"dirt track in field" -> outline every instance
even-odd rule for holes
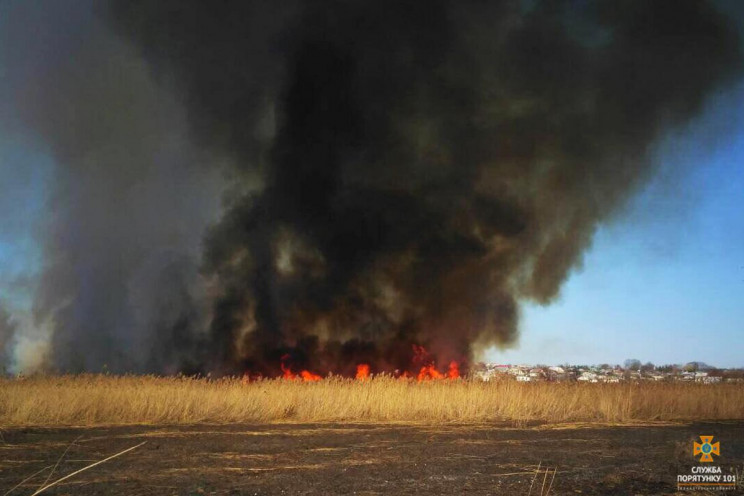
[[[142,426],[100,428],[28,429],[3,430],[0,442],[0,496],[30,475],[60,461],[49,482],[146,440],[142,447],[81,473],[42,494],[72,495],[115,494],[138,495],[346,494],[369,495],[404,494],[485,494],[528,495],[546,494],[549,486],[551,495],[634,494],[676,494],[676,474],[687,473],[696,462],[692,456],[692,443],[701,435],[713,435],[721,444],[722,455],[714,464],[726,471],[744,472],[744,422],[673,425],[611,426],[543,425],[516,427],[512,425],[460,425],[314,424]],[[47,479],[49,468],[10,493],[14,495],[29,495]],[[719,494],[743,494],[741,485],[737,490]]]

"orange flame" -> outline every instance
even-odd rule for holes
[[[296,375],[292,372],[290,367],[285,365],[285,360],[289,359],[289,355],[285,353],[281,358],[280,366],[283,373],[282,377],[286,380],[292,380],[296,379]]]
[[[460,377],[459,368],[459,364],[453,360],[449,365],[448,371],[446,373],[442,373],[437,370],[434,365],[425,366],[421,368],[417,378],[419,382],[426,380],[452,379],[456,379]]]
[[[406,380],[415,377],[418,382],[432,380],[453,379],[457,379],[461,377],[459,367],[459,363],[455,361],[451,361],[446,372],[440,372],[434,364],[434,360],[424,346],[414,344],[412,346],[414,355],[412,359],[413,365],[420,368],[418,374],[404,371],[398,375],[397,369],[395,372],[399,380]],[[286,354],[281,357],[280,366],[282,373],[282,378],[286,380],[301,380],[307,382],[313,382],[323,380],[322,376],[306,370],[301,370],[298,375],[292,371],[291,366],[286,363],[290,358],[290,354]],[[370,365],[366,363],[357,364],[355,379],[362,381],[368,380],[371,377],[370,372]],[[248,384],[251,380],[250,374],[246,371],[242,379],[242,384]]]
[[[357,367],[356,378],[357,380],[361,380],[363,381],[369,378],[370,372],[370,368],[368,364],[359,364]]]
[[[289,359],[289,355],[285,353],[281,358],[280,366],[283,374],[282,377],[286,380],[295,380],[301,378],[303,381],[310,382],[318,381],[322,379],[322,376],[313,373],[306,370],[302,370],[299,375],[293,373],[290,366],[285,365],[285,361]]]
[[[426,380],[451,379],[455,379],[460,377],[459,367],[459,363],[455,361],[450,361],[448,369],[446,373],[442,373],[437,370],[434,364],[434,360],[424,346],[412,344],[413,356],[412,361],[414,366],[421,366],[420,370],[417,376],[419,382]]]
[[[321,376],[310,372],[306,370],[302,370],[300,374],[303,380],[303,381],[310,382],[319,381],[323,378]]]
[[[459,366],[459,364],[455,361],[451,361],[449,365],[449,368],[447,373],[447,377],[451,379],[456,379],[460,377]]]
[[[433,379],[441,379],[446,377],[438,371],[437,371],[434,365],[429,365],[421,368],[421,369],[417,377],[418,381]]]

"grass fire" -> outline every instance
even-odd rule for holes
[[[709,0],[0,0],[0,494],[211,494],[480,494],[531,495],[668,494],[689,489],[701,473],[719,476],[727,488],[744,490],[744,371],[742,367],[744,187],[744,1]]]

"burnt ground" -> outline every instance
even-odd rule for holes
[[[47,429],[4,429],[0,441],[0,495],[39,470],[59,462],[51,481],[146,440],[143,446],[72,477],[42,494],[75,495],[110,494],[141,495],[345,494],[370,495],[395,494],[485,494],[528,495],[546,494],[554,475],[550,495],[639,494],[675,494],[677,473],[689,473],[693,464],[692,443],[699,435],[713,435],[721,444],[721,455],[714,464],[741,476],[744,469],[744,422],[641,426],[539,425],[516,427],[510,424],[428,426],[385,424],[304,424],[153,426]],[[14,490],[10,495],[29,495],[43,483],[49,469]],[[741,486],[725,494],[744,494]]]

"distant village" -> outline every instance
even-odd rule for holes
[[[619,383],[625,381],[677,381],[708,384],[727,382],[744,383],[744,369],[719,369],[700,362],[693,362],[683,365],[674,365],[656,366],[650,363],[642,364],[636,360],[627,360],[623,366],[606,364],[596,365],[566,365],[554,366],[538,365],[534,366],[487,363],[478,363],[471,370],[473,377],[484,381],[499,380],[514,380],[521,382],[554,381],[575,381],[591,383]]]

